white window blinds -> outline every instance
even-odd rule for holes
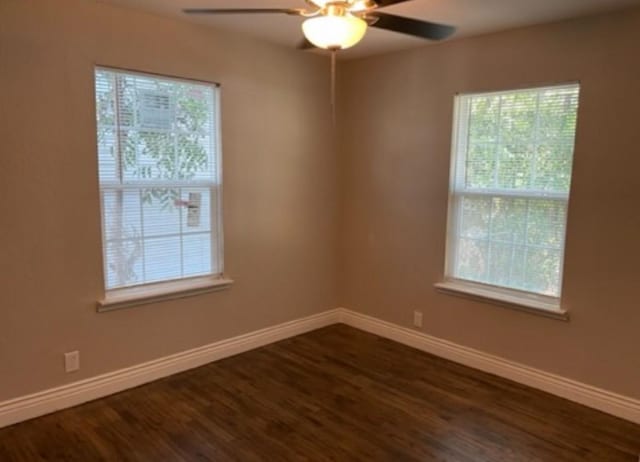
[[[470,281],[554,297],[560,297],[568,198],[570,188],[579,95],[579,85],[560,86],[486,94],[462,95],[456,98],[456,125],[453,154],[453,171],[447,258],[447,274],[450,278]]]
[[[222,274],[222,241],[220,211],[220,181],[218,117],[218,89],[214,85],[97,67],[95,74],[99,175],[102,205],[103,243],[106,289],[112,289],[206,275]]]

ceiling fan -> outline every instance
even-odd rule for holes
[[[196,8],[182,10],[188,14],[284,14],[306,18],[302,25],[303,34],[305,38],[297,48],[306,49],[315,47],[335,51],[352,47],[362,40],[369,26],[377,28],[401,33],[429,40],[441,40],[447,38],[455,32],[455,28],[451,26],[379,12],[381,8],[405,2],[410,0],[305,0],[307,8],[257,8],[245,9],[223,8]]]

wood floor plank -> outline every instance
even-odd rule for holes
[[[0,430],[0,462],[197,461],[314,461],[571,462],[637,462],[640,451],[640,426],[530,388],[456,364],[382,338],[338,324],[76,407]]]

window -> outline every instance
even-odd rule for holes
[[[455,130],[453,151],[446,275],[448,280],[472,287],[501,298],[539,301],[547,308],[558,308],[561,291],[567,209],[570,188],[579,95],[578,84],[524,90],[457,96],[456,102]]]
[[[222,258],[220,157],[218,123],[218,89],[215,85],[97,67],[95,74],[99,176],[102,212],[105,285],[107,292],[128,287],[206,276],[210,279],[222,275]]]

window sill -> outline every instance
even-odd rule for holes
[[[447,281],[435,284],[436,290],[442,293],[466,298],[527,312],[532,314],[565,321],[569,321],[569,315],[567,311],[560,308],[559,299],[555,299],[550,297],[538,297],[515,291],[504,290],[478,284],[461,281]]]
[[[226,289],[230,287],[233,283],[231,279],[207,277],[184,280],[174,281],[108,291],[104,299],[98,302],[97,312],[103,312],[110,311],[158,302],[183,298]]]

